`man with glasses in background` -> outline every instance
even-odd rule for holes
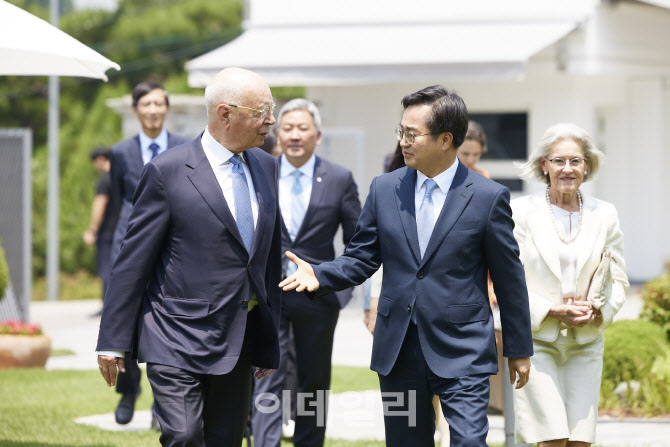
[[[123,352],[137,351],[140,361],[147,362],[147,376],[154,392],[157,418],[160,424],[162,444],[170,446],[240,446],[248,419],[251,395],[251,369],[254,364],[256,378],[262,378],[277,368],[279,360],[278,330],[281,294],[277,286],[281,278],[281,220],[277,197],[277,160],[259,148],[274,123],[272,95],[266,82],[252,71],[229,67],[216,75],[205,91],[208,126],[196,139],[164,153],[147,163],[140,178],[128,227],[119,256],[111,272],[98,338],[98,361],[102,375],[110,387],[115,383],[117,370],[125,371]]]
[[[508,189],[468,169],[457,160],[456,151],[464,140],[468,124],[468,112],[461,97],[440,86],[432,86],[403,97],[404,114],[396,133],[401,145],[406,167],[374,178],[354,235],[343,255],[330,262],[312,266],[288,251],[287,256],[299,266],[297,272],[279,284],[285,290],[316,292],[316,296],[360,284],[372,275],[383,263],[384,271],[375,327],[371,368],[378,373],[385,409],[386,446],[434,446],[435,417],[432,402],[433,394],[440,397],[443,414],[449,423],[452,446],[485,446],[488,429],[489,376],[498,372],[493,320],[487,293],[487,271],[490,271],[501,311],[504,355],[508,358],[512,384],[518,377],[517,388],[523,387],[528,381],[532,343],[527,288],[513,228]]]

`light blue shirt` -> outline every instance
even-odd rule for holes
[[[163,128],[160,134],[154,139],[152,139],[145,134],[140,129],[139,136],[142,159],[144,164],[148,163],[152,158],[152,152],[149,146],[154,142],[159,145],[158,155],[168,149],[168,134],[165,128]]]
[[[437,187],[433,191],[431,195],[434,207],[433,225],[435,224],[445,203],[447,194],[450,188],[459,164],[457,156],[455,162],[446,170],[434,177],[433,180],[437,183]],[[418,171],[415,189],[415,216],[417,215],[422,204],[425,191],[425,181],[429,178],[424,174]]]
[[[302,186],[302,191],[300,198],[304,205],[303,209],[307,210],[310,201],[314,170],[315,166],[315,156],[313,153],[309,160],[299,168],[295,168],[282,154],[280,158],[279,198],[281,213],[285,224],[290,233],[297,234],[299,229],[290,228],[293,223],[291,212],[292,210],[292,190],[295,179],[292,175],[294,171],[299,170],[302,174],[299,181]]]
[[[235,154],[226,148],[213,138],[206,128],[200,141],[206,156],[213,170],[228,206],[231,213],[236,221],[235,203],[233,190],[232,175],[233,164],[229,160]],[[258,201],[247,161],[243,151],[240,155],[249,191],[255,230],[257,225],[259,208]]]

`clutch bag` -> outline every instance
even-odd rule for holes
[[[587,294],[587,300],[592,303],[594,308],[599,309],[606,303],[610,296],[612,291],[612,286],[611,263],[617,261],[613,261],[611,252],[606,247],[602,254],[600,263],[591,280]]]

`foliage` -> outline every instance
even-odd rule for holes
[[[654,324],[643,320],[622,320],[614,323],[605,333],[605,339],[603,369],[602,377],[603,381],[610,380],[616,383],[639,380],[645,376],[651,368],[658,354],[663,352],[668,346],[663,330]]]
[[[42,330],[39,324],[33,323],[34,324],[25,323],[21,321],[13,320],[8,320],[4,321],[0,321],[0,334],[9,335],[42,335]]]
[[[0,302],[4,297],[4,293],[7,286],[9,282],[9,272],[4,250],[0,244]]]
[[[655,324],[642,320],[625,320],[616,322],[605,332],[605,344],[600,402],[600,409],[625,415],[630,414],[651,416],[656,415],[664,415],[670,412],[670,348],[663,330]],[[624,382],[627,389],[618,392],[614,391]]]
[[[94,299],[101,298],[102,294],[102,282],[99,277],[85,270],[80,270],[72,274],[66,273],[61,273],[59,279],[60,300],[73,300]],[[32,289],[32,301],[45,301],[47,296],[47,282],[46,277],[39,277],[33,282]]]
[[[642,289],[642,297],[644,301],[644,306],[641,315],[644,318],[661,326],[665,331],[670,340],[670,271],[667,272],[645,283]]]
[[[161,81],[171,93],[190,93],[196,90],[187,87],[184,62],[229,42],[241,33],[243,0],[149,0],[141,2],[121,0],[116,11],[90,10],[72,10],[70,1],[62,1],[59,28],[123,66],[122,71],[108,71],[109,82],[105,84],[95,79],[60,77],[60,152],[59,157],[60,181],[59,238],[61,271],[72,273],[82,268],[95,273],[95,250],[82,242],[81,234],[87,228],[91,204],[98,176],[90,162],[88,155],[97,145],[111,145],[121,139],[120,117],[104,105],[107,99],[129,93],[133,85],[145,80]],[[47,163],[47,77],[0,76],[0,127],[27,127],[33,129],[33,273],[39,277],[45,274],[46,242]],[[44,19],[49,20],[48,0],[10,0],[16,5]]]

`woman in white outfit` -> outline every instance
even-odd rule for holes
[[[514,391],[517,442],[537,442],[541,447],[568,446],[588,446],[594,442],[603,358],[603,331],[611,325],[614,316],[625,300],[628,284],[623,257],[623,239],[615,206],[579,192],[580,185],[596,175],[604,156],[594,145],[586,132],[574,124],[558,124],[549,128],[528,161],[521,166],[523,178],[539,180],[547,184],[547,189],[538,194],[526,196],[511,202],[515,224],[514,234],[519,244],[527,282],[534,343],[530,380],[524,388]],[[612,261],[610,267],[612,286],[604,300],[595,305],[586,299],[591,280],[600,263],[604,249],[609,249]]]

